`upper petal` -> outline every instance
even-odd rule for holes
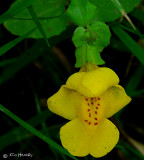
[[[105,117],[108,118],[110,117],[121,109],[128,104],[131,100],[131,98],[126,94],[124,89],[123,87],[119,85],[115,85],[115,86],[110,87],[101,97],[103,100],[105,104]]]
[[[89,145],[91,137],[91,132],[85,128],[85,125],[77,118],[69,122],[62,127],[61,126],[60,132],[60,136],[61,142],[63,146],[63,147],[67,149],[69,153],[75,156],[79,156],[80,157],[85,156],[89,154]]]
[[[98,126],[96,131],[95,132],[94,136],[92,137],[90,147],[89,146],[90,150],[90,154],[94,157],[101,157],[105,155],[111,151],[117,143],[119,138],[119,132],[117,128],[112,122],[107,119],[104,119]]]
[[[77,110],[78,106],[80,106],[79,102],[80,103],[79,99],[81,98],[81,95],[75,91],[67,88],[64,86],[62,86],[59,91],[48,99],[48,102],[47,100],[49,110],[56,114],[57,114],[65,118],[70,120],[75,118],[76,116],[77,118]]]
[[[108,68],[104,67],[100,67],[100,68],[87,72],[80,72],[76,73],[69,77],[69,78],[66,83],[66,86],[69,88],[76,90],[83,95],[87,97],[95,97],[99,96],[104,92],[110,87],[119,83],[119,79],[115,72],[112,70]]]

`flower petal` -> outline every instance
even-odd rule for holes
[[[119,79],[115,72],[112,70],[108,68],[104,67],[100,67],[100,68],[87,72],[80,72],[76,73],[69,77],[69,79],[67,81],[66,86],[69,88],[76,90],[83,95],[87,97],[95,97],[99,96],[104,92],[110,87],[119,83]]]
[[[75,91],[67,88],[63,85],[58,92],[49,98],[47,102],[48,103],[48,107],[50,111],[63,117],[70,120],[75,119],[73,118],[77,117],[77,109],[79,105],[80,107],[79,100],[81,97],[81,95]]]
[[[110,117],[121,109],[128,104],[131,100],[132,99],[128,96],[127,95],[125,92],[124,88],[123,87],[119,85],[116,85],[111,87],[100,97],[102,98],[104,102],[106,107],[105,110],[105,117],[108,118]]]
[[[79,156],[80,157],[85,156],[89,154],[89,144],[91,137],[91,132],[85,128],[85,125],[77,118],[69,122],[60,129],[60,136],[61,142],[63,146],[63,147],[67,149],[69,153],[75,156]]]
[[[101,157],[105,155],[111,151],[117,143],[119,138],[119,132],[117,128],[112,122],[107,119],[103,119],[105,120],[101,121],[98,126],[96,131],[95,132],[95,133],[91,140],[91,144],[89,148],[90,148],[90,154],[94,157]]]

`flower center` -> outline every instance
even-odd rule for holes
[[[82,108],[80,112],[80,117],[82,121],[86,124],[90,126],[97,126],[99,123],[104,117],[104,106],[103,102],[100,97],[95,97],[91,98],[85,98],[84,103],[82,106]]]

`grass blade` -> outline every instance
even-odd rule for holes
[[[26,138],[30,137],[30,135],[28,133],[23,127],[19,126],[20,127],[17,127],[13,129],[7,133],[1,136],[0,139],[0,150],[2,150],[8,146],[20,141]],[[35,127],[44,121],[51,116],[52,116],[52,113],[48,110],[46,110],[41,113],[42,114],[37,114],[37,115],[33,117],[29,120],[26,122],[28,123],[34,127]]]
[[[139,60],[143,65],[144,63],[144,50],[130,37],[127,32],[126,32],[121,28],[117,25],[115,25],[111,26],[111,27],[114,32],[119,38],[128,48]]]
[[[124,29],[134,34],[139,36],[141,39],[144,38],[144,36],[136,27],[136,30],[131,29],[126,26],[125,26],[121,24],[119,26]]]
[[[12,77],[18,72],[26,66],[34,61],[40,56],[44,54],[45,52],[49,52],[50,51],[47,46],[43,39],[39,39],[33,46],[20,56],[14,59],[12,60],[14,61],[8,60],[3,61],[5,62],[0,62],[1,67],[2,66],[9,65],[3,71],[0,76],[0,85],[2,84]],[[53,37],[49,39],[51,46],[57,44],[63,40],[71,37],[72,36],[75,29],[75,26],[68,26],[67,29],[58,36]],[[58,80],[60,80],[60,77],[56,74],[55,73],[55,78],[53,78],[56,82],[57,85],[61,85],[62,83]],[[54,55],[52,54],[47,54],[47,56],[49,55],[50,58],[47,59],[50,60]],[[48,69],[49,72],[54,73],[50,66]],[[57,82],[59,81],[60,83]]]
[[[68,153],[67,151],[51,139],[48,137],[47,137],[40,132],[24,121],[11,112],[3,106],[1,104],[0,106],[0,110],[11,118],[27,130],[36,136],[43,140],[43,141],[47,143],[54,148],[60,152],[68,156],[73,159],[77,160],[78,159]]]
[[[36,0],[21,0],[20,2],[15,5],[15,6],[8,9],[5,13],[0,16],[0,24],[1,24],[8,19],[11,18],[25,9],[34,3]]]
[[[11,58],[6,60],[0,61],[0,67],[4,67],[13,63],[18,59],[16,58]]]
[[[25,51],[26,52],[21,55],[21,57],[20,55],[17,59],[14,64],[13,64],[5,69],[2,73],[0,77],[0,85],[2,84],[10,78],[14,76],[16,73],[27,65],[34,61],[36,59],[44,53],[47,49],[46,45],[44,46],[42,46],[46,43],[43,44],[43,42],[44,41],[40,40],[37,43],[36,42],[34,46],[29,49]],[[39,47],[40,46],[42,47]]]
[[[41,25],[41,23],[40,23],[38,18],[32,6],[31,6],[27,8],[29,9],[28,10],[32,17],[39,30],[41,34],[45,40],[49,48],[50,46],[50,45],[48,41],[48,39],[44,30],[43,31],[43,27]]]
[[[34,29],[32,30],[26,34],[15,39],[8,43],[4,45],[0,48],[0,56],[1,56],[9,50],[19,43],[24,39],[36,29]]]

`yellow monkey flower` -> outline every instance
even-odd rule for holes
[[[119,81],[118,77],[114,71],[108,68],[104,67],[92,67],[87,73],[85,67],[83,67],[79,72],[74,74],[69,77],[65,85],[62,86],[58,92],[48,99],[48,107],[50,111],[63,117],[71,121],[61,127],[60,132],[60,137],[63,147],[67,149],[72,155],[81,157],[90,154],[94,157],[101,157],[105,155],[112,150],[117,143],[119,138],[119,132],[116,126],[112,122],[107,119],[117,112],[131,101],[131,98],[127,95],[122,87],[118,85]]]

